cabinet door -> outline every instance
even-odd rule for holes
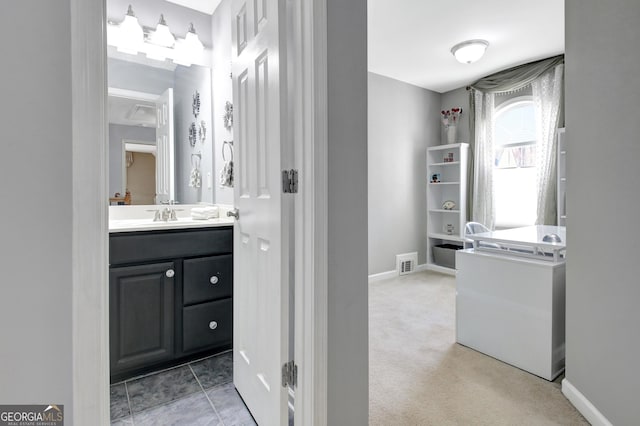
[[[111,375],[117,373],[171,359],[174,353],[174,278],[175,270],[173,261],[153,264],[114,268],[110,268],[110,351]]]
[[[222,255],[184,260],[184,277],[183,282],[184,296],[183,305],[189,305],[219,299],[226,298],[232,296],[233,286],[233,262],[232,255]]]

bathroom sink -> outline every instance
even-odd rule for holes
[[[136,209],[132,206],[126,206],[116,210],[112,208],[122,206],[112,206],[110,209],[109,232],[127,232],[170,229],[193,228],[205,227],[228,226],[233,225],[234,222],[232,218],[226,216],[226,210],[221,210],[219,218],[202,220],[190,218],[190,206],[181,206],[181,210],[175,210],[178,214],[178,220],[170,221],[153,221],[153,212],[149,213],[149,207]]]

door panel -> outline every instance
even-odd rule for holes
[[[174,129],[173,106],[173,88],[168,88],[156,101],[157,122],[156,133],[156,204],[175,199],[174,178],[175,171],[174,156]]]
[[[282,272],[288,270],[286,247],[283,242],[281,182],[282,156],[280,119],[284,106],[280,91],[286,67],[284,57],[279,54],[279,8],[285,6],[282,0],[233,0],[232,7],[233,36],[232,69],[234,93],[234,142],[238,156],[236,185],[234,189],[235,202],[240,214],[234,229],[234,383],[259,425],[283,425],[287,423],[287,390],[281,386],[281,366],[287,360],[288,330],[288,275]]]

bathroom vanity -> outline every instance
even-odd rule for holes
[[[182,218],[181,221],[151,224],[146,220],[142,226],[134,227],[129,222],[119,221],[110,222],[109,254],[110,330],[110,355],[111,381],[114,382],[229,349],[232,345],[233,249],[233,222],[226,218],[199,222]]]

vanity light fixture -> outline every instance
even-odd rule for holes
[[[141,27],[134,13],[131,5],[129,5],[127,13],[123,21],[119,25],[108,21],[107,30],[107,41],[109,45],[116,47],[118,51],[135,55],[141,52],[145,54],[147,58],[162,61],[169,59],[176,64],[187,66],[206,63],[203,53],[206,49],[198,36],[192,22],[184,38],[176,38],[169,28],[163,14],[160,15],[159,21],[155,28]]]
[[[480,59],[484,54],[489,44],[486,40],[475,39],[477,40],[469,40],[457,44],[451,48],[451,52],[458,61],[462,63],[470,64]]]
[[[137,54],[144,41],[144,32],[136,17],[131,5],[129,5],[128,9],[123,21],[119,25],[117,49],[125,53]]]

